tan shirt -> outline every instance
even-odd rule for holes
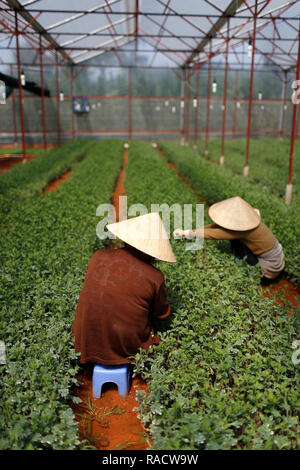
[[[262,222],[256,228],[251,230],[245,231],[236,231],[225,229],[221,227],[216,224],[212,224],[204,226],[204,239],[227,240],[239,240],[251,250],[255,255],[259,255],[270,250],[274,248],[277,240],[269,228]],[[203,236],[203,230],[192,230],[191,233],[195,236]]]

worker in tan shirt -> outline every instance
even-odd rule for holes
[[[209,208],[209,216],[216,223],[204,226],[204,229],[194,230],[184,230],[176,229],[173,234],[175,238],[182,236],[186,238],[203,237],[205,239],[226,240],[230,240],[232,249],[236,257],[241,259],[245,257],[247,262],[252,265],[259,263],[263,274],[262,284],[269,284],[275,279],[282,274],[285,265],[282,247],[271,231],[261,220],[259,210],[255,209],[240,197],[233,197],[217,203],[213,205]]]

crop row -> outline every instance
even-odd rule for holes
[[[71,168],[75,163],[80,161],[86,156],[88,148],[94,145],[94,141],[78,140],[74,140],[58,148],[51,149],[45,152],[41,152],[36,158],[24,164],[17,165],[8,172],[0,175],[0,210],[2,217],[16,204],[23,204],[24,200],[29,197],[35,195],[39,195],[47,184],[67,170]]]
[[[7,215],[9,227],[1,227],[1,258],[0,295],[1,301],[0,338],[6,345],[6,364],[0,365],[1,382],[0,449],[73,449],[78,446],[77,425],[68,403],[71,397],[71,388],[77,382],[78,358],[74,351],[71,330],[75,310],[89,259],[94,250],[104,245],[96,236],[96,226],[99,220],[96,214],[97,204],[109,202],[112,194],[114,183],[122,162],[123,145],[121,141],[108,140],[94,145],[89,149],[83,161],[74,165],[71,176],[55,191],[44,196],[28,198],[20,205],[13,206]]]
[[[289,164],[290,140],[268,139],[260,139],[258,140],[251,140],[249,165],[250,169],[248,178],[250,182],[260,185],[282,199],[284,199],[286,186],[288,179]],[[238,140],[227,141],[225,147],[225,167],[230,169],[235,173],[242,175],[245,164],[246,142],[243,138]],[[300,172],[300,162],[297,157],[300,151],[300,144],[296,140],[295,144],[293,168],[293,192],[292,205],[299,204],[300,198],[300,182],[298,176]],[[206,158],[218,164],[221,156],[221,139],[215,139],[209,143],[209,152]],[[200,141],[198,145],[199,154],[203,155],[205,146],[204,141]]]
[[[202,250],[186,251],[184,241],[170,240],[177,258],[177,264],[157,263],[165,275],[168,298],[172,306],[172,314],[168,323],[157,323],[156,328],[161,341],[152,354],[141,350],[136,357],[135,372],[142,374],[149,384],[147,395],[139,391],[139,413],[146,427],[150,429],[156,449],[291,449],[297,447],[297,408],[299,404],[297,389],[296,368],[291,359],[293,341],[296,337],[296,318],[286,316],[287,306],[281,309],[269,299],[263,297],[259,284],[259,268],[247,265],[244,261],[238,262],[230,255],[226,242],[206,241]],[[178,177],[173,169],[169,168],[165,160],[149,144],[132,141],[129,152],[129,163],[126,169],[125,187],[129,205],[136,203],[145,204],[150,211],[152,204],[184,204],[196,202],[192,192]],[[205,222],[209,218],[205,210]]]
[[[300,254],[299,250],[300,240],[300,213],[295,210],[294,206],[287,206],[274,195],[264,188],[258,185],[254,185],[250,181],[246,181],[244,177],[233,174],[232,171],[226,168],[216,166],[204,160],[194,151],[190,148],[180,146],[176,144],[163,142],[159,145],[170,161],[175,164],[183,176],[185,176],[199,196],[207,201],[208,204],[212,204],[221,200],[234,196],[239,196],[245,199],[254,207],[258,208],[262,214],[262,219],[270,228],[283,246],[286,259],[286,271],[290,279],[300,286]]]

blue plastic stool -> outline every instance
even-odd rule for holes
[[[118,392],[120,396],[127,396],[129,389],[130,369],[129,364],[117,365],[107,365],[95,364],[93,371],[93,396],[97,398],[101,397],[102,384],[109,382],[115,383],[118,387]]]

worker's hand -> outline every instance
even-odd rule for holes
[[[176,229],[173,233],[173,237],[178,239],[178,238],[183,237],[187,239],[190,238],[190,230],[188,230]]]

